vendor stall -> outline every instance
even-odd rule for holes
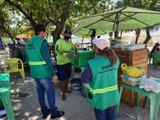
[[[76,81],[73,83],[77,82],[79,83],[75,83],[78,84],[80,83],[78,82],[80,81],[75,80],[78,78],[74,78],[75,68],[81,69],[81,72],[84,70],[87,64],[88,60],[92,59],[95,56],[93,51],[82,49],[78,49],[77,53],[74,52],[76,51],[70,51],[72,55],[71,64],[72,62],[73,67],[72,71],[71,80],[72,80]],[[85,96],[86,92],[86,89],[87,83],[85,83],[81,85],[81,91],[83,96]],[[71,86],[73,86],[72,81],[71,82]]]
[[[120,64],[125,63],[130,66],[140,66],[144,67],[145,73],[147,76],[148,59],[148,50],[145,48],[133,50],[128,49],[123,50],[121,49],[113,48],[120,60]],[[75,56],[73,56],[72,61],[73,66],[72,79],[74,75],[74,71],[75,67],[79,68],[83,70],[86,65],[87,61],[95,56],[93,51],[82,50],[78,50],[78,56],[74,55],[74,53],[74,52],[71,53]],[[136,93],[130,90],[124,88],[122,96],[122,101],[127,103],[132,106],[134,106],[136,102]],[[120,66],[118,72],[119,80],[120,82],[120,76],[122,73],[121,68]],[[143,95],[142,98],[144,98]]]
[[[123,63],[125,63],[130,66],[143,66],[145,70],[145,74],[147,75],[148,59],[148,50],[146,48],[142,49],[132,50],[126,50],[116,49],[114,48],[115,51],[120,60],[121,65]],[[124,89],[122,95],[122,101],[127,103],[132,106],[134,106],[136,102],[136,93],[133,91],[126,89]],[[119,77],[119,82],[120,80],[120,75],[122,74],[121,67],[119,67],[118,75]],[[143,96],[142,98],[144,98]]]

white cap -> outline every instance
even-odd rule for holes
[[[106,37],[102,36],[97,36],[93,39],[92,43],[93,41],[93,44],[95,44],[97,48],[101,49],[102,50],[105,48],[110,48],[110,42]]]

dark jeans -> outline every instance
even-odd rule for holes
[[[36,84],[37,88],[38,98],[42,113],[45,114],[47,114],[47,107],[45,101],[45,94],[44,96],[45,92],[46,92],[48,100],[48,102],[51,112],[51,114],[55,115],[57,112],[57,107],[55,105],[55,95],[54,86],[52,82],[52,79],[50,78],[46,78],[44,79],[35,79]]]
[[[110,107],[104,110],[99,110],[94,108],[95,116],[96,116],[96,120],[116,120],[116,106],[112,106],[114,107]]]

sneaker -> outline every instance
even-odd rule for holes
[[[49,114],[43,114],[42,118],[45,119],[47,118]]]
[[[50,113],[50,109],[48,109],[47,112],[47,114],[43,114],[42,118],[45,119],[46,119],[51,112]]]
[[[57,111],[57,114],[53,115],[51,115],[51,119],[59,118],[63,116],[65,113],[62,111]]]
[[[66,101],[64,100],[66,100],[66,95],[64,94],[62,94],[62,100]]]

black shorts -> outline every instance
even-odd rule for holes
[[[71,78],[71,74],[72,70],[71,67],[71,63],[66,63],[68,64],[61,65],[57,65],[57,75],[59,80],[61,81]]]

